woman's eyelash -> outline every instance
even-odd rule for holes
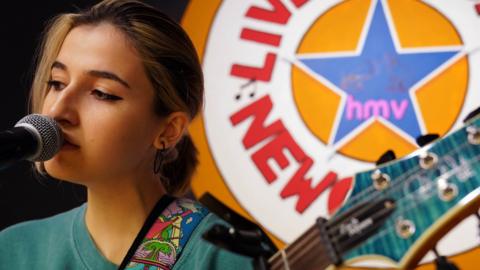
[[[49,89],[54,88],[52,89],[57,90],[61,89],[61,88],[63,84],[62,82],[55,80],[51,80],[47,81],[48,90]]]
[[[97,89],[94,89],[91,94],[97,97],[98,99],[103,100],[108,100],[113,101],[120,100],[123,98],[114,95],[108,94]]]
[[[104,92],[97,89],[95,89],[90,93],[93,95],[97,98],[101,100],[105,100],[112,101],[120,100],[123,98],[114,95],[108,94]],[[63,83],[57,80],[48,80],[47,83],[48,89],[61,90],[63,87]]]

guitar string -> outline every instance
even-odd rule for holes
[[[298,260],[298,258],[302,258],[304,254],[303,253],[309,253],[312,251],[309,251],[305,249],[305,250],[295,250],[292,254],[288,253],[287,256],[289,263],[290,266],[294,266],[295,262],[296,264]],[[270,261],[271,268],[276,269],[274,268],[278,267],[282,266],[284,262],[282,257],[278,255],[271,263]],[[328,259],[328,264],[330,264],[332,260],[328,257],[326,253],[319,253],[320,258],[319,259],[325,260],[325,263]],[[315,245],[319,245],[321,244],[320,239],[319,237],[314,237],[313,240],[313,244]]]
[[[289,263],[286,255],[284,250],[283,249],[281,253],[284,264],[284,269],[286,270],[290,270]]]
[[[288,259],[289,265],[293,268],[297,263],[302,262],[300,259],[305,259],[306,254],[307,255],[313,255],[311,250],[308,250],[306,246],[305,249],[297,249],[292,252],[294,253],[288,253]],[[327,265],[332,263],[332,261],[328,254],[322,250],[324,252],[318,252],[318,255],[316,259],[321,261],[323,263],[327,264]],[[312,246],[321,246],[321,242],[319,237],[318,236],[316,237],[312,237],[312,243],[307,247],[309,248]],[[276,266],[280,266],[284,263],[282,261],[278,262],[278,260],[272,265]]]
[[[283,249],[286,250],[288,252],[290,251],[288,250],[294,249],[295,245],[302,244],[307,240],[308,240],[306,236],[316,229],[316,226],[314,225],[312,226],[300,236],[299,236],[297,241],[295,241],[289,245],[288,245]],[[271,258],[272,259],[276,257],[274,256],[280,256],[279,250],[278,252],[274,254]]]
[[[289,251],[295,249],[296,246],[303,244],[303,242],[307,241],[309,239],[305,236],[313,234],[316,232],[316,225],[312,225],[306,232],[307,233],[302,234],[299,238],[301,239],[298,241],[293,242],[293,243],[285,248],[285,250]]]
[[[314,230],[308,237],[308,241],[309,240],[307,245],[303,246],[296,245],[294,249],[292,249],[288,254],[289,258],[289,262],[290,260],[292,266],[301,259],[305,257],[305,254],[310,253],[310,249],[312,246],[316,246],[320,247],[322,253],[320,253],[322,257],[325,257],[325,259],[329,259],[330,262],[331,260],[326,252],[325,248],[322,242],[323,242],[320,236],[320,231],[315,231],[317,232],[316,234]]]
[[[311,251],[306,247],[314,246],[318,245],[323,248],[321,239],[318,235],[313,235],[308,238],[311,239],[308,246],[304,247],[301,249],[295,249],[291,251],[287,254],[288,262],[291,267],[295,265],[300,259],[305,258],[305,254],[311,254]],[[323,249],[323,253],[319,253],[316,260],[322,260],[327,265],[332,263],[332,260],[326,251]],[[272,269],[279,266],[283,265],[284,261],[283,261],[281,256],[277,256],[275,259],[270,262]]]
[[[284,248],[283,250],[285,250],[288,255],[289,261],[292,261],[291,256],[292,254],[296,254],[297,252],[297,247],[304,247],[303,243],[307,241],[310,243],[307,245],[311,245],[312,243],[311,239],[315,240],[319,240],[315,242],[321,242],[318,231],[315,225],[313,225],[303,234],[299,237],[299,241],[296,241]],[[271,257],[272,259],[272,264],[274,263],[273,260],[276,260],[280,255],[280,251]]]

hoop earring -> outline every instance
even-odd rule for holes
[[[155,174],[159,174],[163,165],[166,151],[165,142],[162,141],[162,149],[158,150],[157,150],[154,161],[154,166],[153,170]]]

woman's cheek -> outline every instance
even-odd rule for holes
[[[44,101],[43,102],[41,109],[41,114],[46,115],[50,112],[50,110],[52,103],[52,94],[49,92],[46,96]]]

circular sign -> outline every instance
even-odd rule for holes
[[[193,38],[202,57],[205,77],[206,103],[202,118],[193,123],[192,134],[200,152],[201,165],[192,185],[197,196],[206,190],[222,198],[233,208],[253,218],[283,242],[291,242],[314,223],[319,216],[329,217],[347,197],[356,172],[373,168],[379,156],[389,149],[393,149],[399,158],[417,149],[415,139],[422,134],[435,133],[442,136],[461,126],[463,118],[480,103],[480,71],[480,37],[477,32],[480,26],[480,19],[473,1],[416,1],[358,0],[338,1],[328,0],[254,1],[217,0],[208,4],[192,1],[182,23]],[[473,247],[478,243],[472,238],[456,244],[453,253]],[[475,227],[468,223],[464,229],[476,235]],[[201,15],[213,18],[209,20],[200,19]]]

